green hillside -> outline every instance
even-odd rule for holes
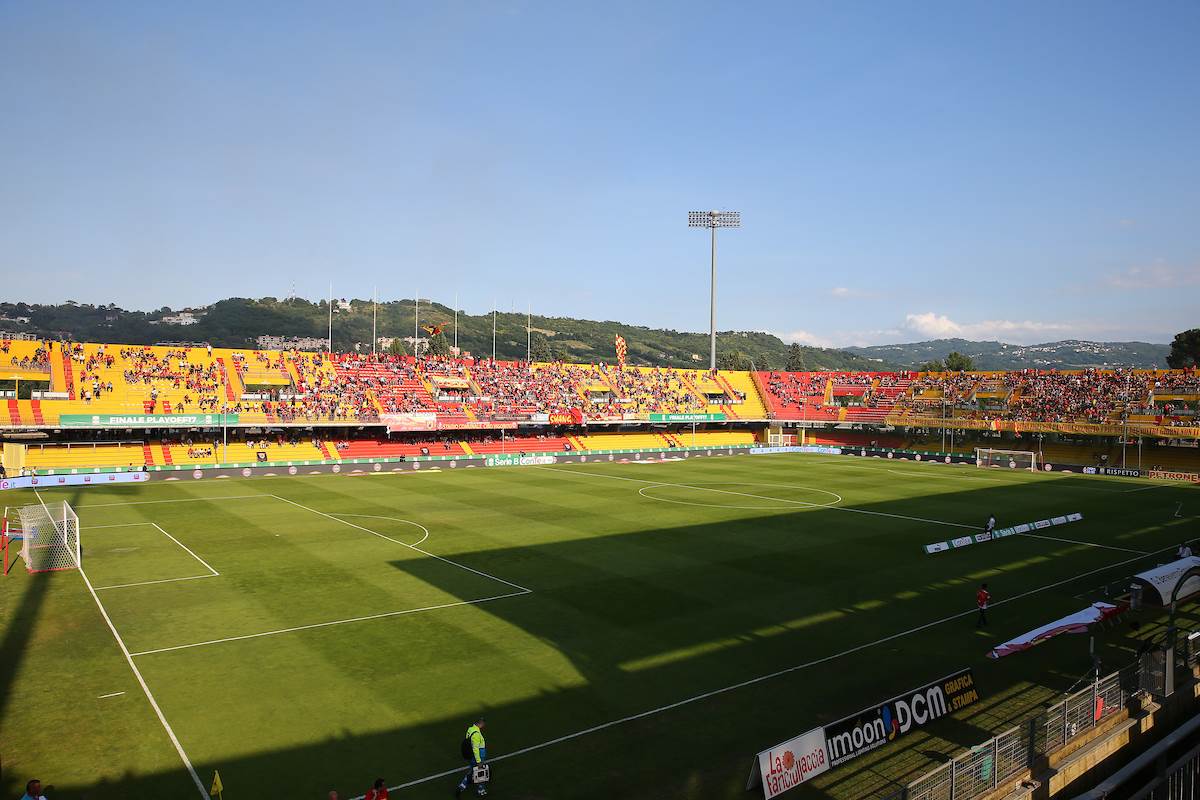
[[[253,347],[259,335],[325,338],[328,330],[328,303],[267,297],[259,299],[230,298],[196,311],[200,322],[186,326],[162,324],[160,320],[174,312],[166,307],[153,312],[129,311],[110,305],[0,303],[0,330],[28,332],[40,336],[141,344],[161,342],[208,342],[219,347]],[[703,368],[708,364],[708,334],[636,326],[613,321],[600,321],[533,315],[530,340],[535,360],[615,361],[614,334],[621,334],[627,343],[630,364]],[[809,370],[880,369],[887,363],[838,349],[800,347],[794,352],[779,337],[763,332],[727,331],[718,333],[718,351],[723,368],[783,369],[792,357],[794,366]],[[335,300],[332,343],[337,352],[371,347],[372,308],[370,300],[350,300],[350,310],[340,310]],[[526,354],[526,314],[502,313],[496,314],[496,356],[501,359],[523,359]],[[492,353],[492,315],[458,315],[458,346],[478,357]],[[381,337],[413,337],[415,307],[411,298],[378,305],[377,333]],[[453,344],[453,308],[421,299],[420,324],[446,324],[444,337]],[[29,322],[14,322],[18,318],[28,318]]]

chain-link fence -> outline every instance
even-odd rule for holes
[[[1065,746],[1077,737],[1093,729],[1104,720],[1124,708],[1130,694],[1141,681],[1143,666],[1139,664],[1096,680],[1022,725],[1012,728],[956,757],[909,784],[906,794],[907,800],[971,800],[997,789],[1005,780],[1030,767],[1035,757],[1051,753]]]

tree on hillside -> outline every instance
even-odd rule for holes
[[[931,360],[920,364],[917,369],[920,372],[942,372],[946,371],[946,364],[941,360]]]
[[[968,356],[957,351],[953,351],[946,356],[945,362],[945,366],[948,371],[959,372],[972,371],[974,368],[973,360]]]
[[[439,357],[449,356],[451,349],[445,337],[441,332],[429,338],[427,354],[432,356]]]
[[[1200,328],[1195,328],[1176,334],[1171,344],[1169,353],[1167,357],[1167,363],[1171,368],[1180,369],[1195,366],[1200,366]]]
[[[798,343],[794,343],[789,346],[785,368],[787,371],[800,372],[806,371],[805,357],[803,349]]]
[[[750,361],[745,354],[738,350],[727,350],[718,354],[717,363],[718,368],[724,370],[733,370],[742,371],[750,369]]]
[[[550,339],[545,334],[535,331],[530,335],[530,348],[531,360],[537,362],[553,362],[556,358]]]
[[[390,354],[400,356],[407,355],[407,350],[402,340],[398,337],[395,337],[391,342],[387,350]]]

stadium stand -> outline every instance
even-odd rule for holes
[[[1040,431],[1055,435],[1095,437],[1093,445],[1053,438],[1040,442],[1045,459],[1092,464],[1107,454],[1114,464],[1124,433],[1141,437],[1142,461],[1172,468],[1195,465],[1197,429],[1200,425],[1200,373],[1195,370],[1031,370],[971,373],[722,371],[554,362],[539,363],[214,348],[203,346],[150,346],[7,339],[0,341],[0,427],[44,430],[77,426],[90,418],[113,439],[146,430],[144,449],[130,460],[129,445],[77,443],[83,436],[51,435],[52,444],[30,447],[29,464],[39,468],[210,463],[221,455],[198,450],[199,424],[180,415],[235,414],[229,461],[254,461],[261,450],[271,462],[404,455],[652,448],[751,442],[754,431],[699,431],[694,440],[687,425],[638,430],[575,432],[589,423],[649,424],[651,414],[724,414],[729,421],[800,423],[810,428],[805,441],[940,449],[942,427],[959,429],[950,439],[966,453],[982,440],[995,447],[1001,434],[1008,450],[1034,444],[1020,435]],[[386,415],[409,415],[388,425],[397,435],[382,434]],[[278,429],[312,429],[279,439]],[[191,450],[178,429],[193,429]],[[501,435],[494,428],[519,425],[522,429]],[[256,429],[249,442],[235,427]],[[268,447],[254,449],[258,434]],[[314,425],[335,429],[322,436]]]

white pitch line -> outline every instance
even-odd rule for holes
[[[1119,490],[1113,490],[1119,493],[1126,493],[1137,492],[1155,489],[1163,488],[1171,484],[1159,484],[1139,487],[1131,489]]]
[[[976,530],[978,526],[939,520],[909,516],[836,505],[829,506],[802,501],[771,497],[683,484],[668,483],[596,473],[586,472],[572,468],[559,468],[539,466],[533,466],[534,469],[542,469],[568,475],[581,475],[657,485],[734,495],[756,499],[783,502],[805,507],[822,508],[828,510],[894,518]]]
[[[454,607],[479,604],[501,599],[529,594],[531,590],[524,590],[479,599],[453,602],[413,609],[407,609],[293,627],[186,644],[130,653],[132,657],[140,657],[155,654],[277,635],[300,631],[412,614]]]
[[[126,694],[123,690],[118,692],[114,692],[98,696],[97,700],[98,699],[105,699],[120,696]]]
[[[269,495],[274,498],[356,529],[403,546],[427,556],[452,565],[462,569],[520,590],[524,593],[530,593],[532,590],[504,579],[429,552],[418,547],[382,534],[367,528],[339,518],[331,514],[317,510],[281,496],[275,495]]]
[[[156,523],[150,522],[137,522],[98,526],[89,526],[89,529],[141,526],[149,525],[154,527],[161,533],[170,539],[207,569],[210,574],[153,580],[95,587],[96,591],[152,585],[206,578],[219,577],[220,573],[198,555]]]
[[[189,548],[165,530],[155,523],[152,523],[158,530],[169,538],[211,572],[214,577],[221,574]]]
[[[1016,535],[1047,540],[1113,550],[1144,555],[1150,554],[1145,551],[1102,544],[1086,541],[1062,538],[1030,533],[1016,534]]]
[[[207,790],[198,775],[191,761],[162,711],[155,698],[136,665],[127,647],[95,591],[82,566],[77,569],[101,615],[117,643],[126,661],[184,765],[201,797],[205,800],[209,797]],[[49,515],[49,511],[39,493],[36,489],[34,493]]]
[[[572,733],[489,758],[492,762],[514,757],[677,708],[732,691],[815,666],[951,621],[976,613],[976,609],[972,608],[940,619],[826,656],[759,676],[731,685],[699,694],[665,705],[597,725]],[[1099,572],[1128,564],[1146,557],[1140,555],[1018,594],[990,604],[997,607],[1062,585]],[[464,768],[460,766],[389,788],[389,791],[396,791],[453,775],[461,774]],[[1152,555],[1173,549],[1169,547],[1145,555]],[[363,800],[361,795],[353,800]]]
[[[217,575],[209,574],[203,575],[187,576],[174,578],[145,581],[114,585],[108,585],[95,587],[96,591],[127,588],[176,582],[217,577]]]
[[[221,500],[249,499],[254,498],[263,498],[273,496],[262,494],[248,495],[186,498],[141,501],[131,501],[93,504],[86,504],[79,507],[83,509],[88,509],[104,507],[127,506],[135,505],[189,502],[209,502]]]
[[[361,518],[378,519],[402,523],[412,525],[423,530],[424,534],[422,538],[412,545],[414,547],[422,544],[429,538],[430,534],[429,530],[424,526],[418,523],[408,520],[393,517],[376,515],[354,514],[336,514],[337,517],[350,517]]]

